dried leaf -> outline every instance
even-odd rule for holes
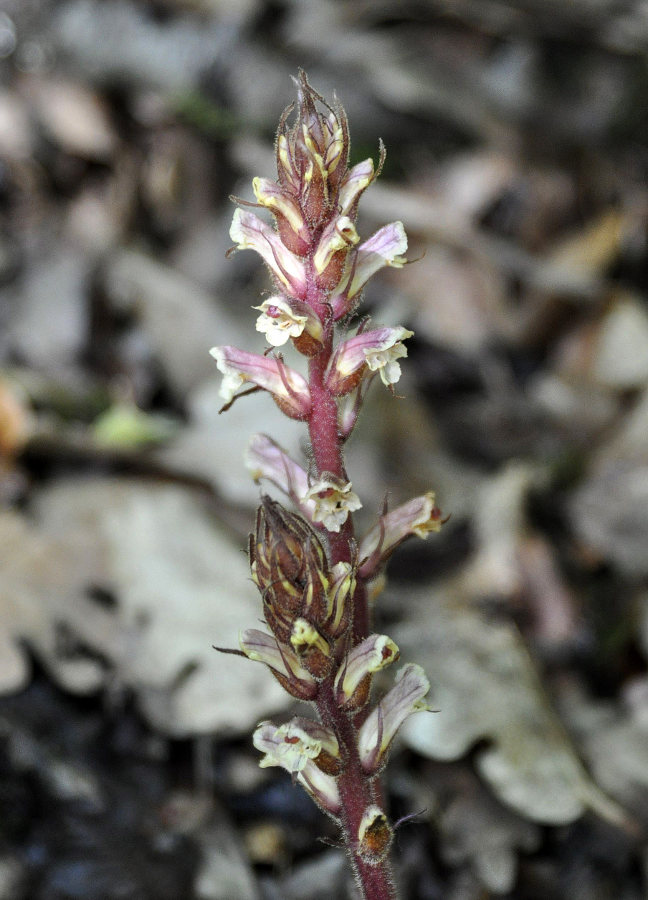
[[[134,690],[146,715],[159,730],[178,736],[212,732],[221,729],[244,732],[265,715],[284,706],[287,698],[262,665],[217,653],[211,645],[238,647],[238,630],[256,624],[260,616],[260,601],[251,583],[245,554],[230,542],[209,517],[196,496],[176,486],[143,484],[125,479],[93,479],[86,482],[59,482],[39,497],[38,510],[44,530],[69,536],[82,533],[90,534],[105,558],[104,567],[94,575],[115,595],[118,604],[109,617],[111,628],[82,635],[91,648],[111,661],[118,681]]]
[[[406,743],[421,754],[439,760],[456,760],[484,740],[489,744],[475,753],[476,767],[501,801],[534,821],[556,824],[570,823],[589,808],[614,821],[620,821],[622,813],[589,778],[544,695],[534,666],[515,627],[508,622],[489,619],[460,600],[456,584],[437,588],[431,598],[429,589],[403,596],[411,622],[400,627],[396,635],[402,657],[422,664],[433,686],[432,701],[439,713],[414,715],[404,727]]]

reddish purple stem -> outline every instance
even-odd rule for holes
[[[365,718],[362,713],[353,717],[340,709],[333,696],[332,678],[322,683],[316,702],[322,721],[334,729],[347,760],[345,769],[337,778],[342,804],[342,822],[345,840],[364,900],[394,900],[397,896],[388,857],[378,863],[369,863],[360,856],[357,850],[357,837],[363,816],[369,806],[376,804],[382,807],[382,792],[378,778],[368,776],[362,768],[357,747],[357,725]],[[323,349],[309,363],[309,384],[312,401],[312,409],[308,422],[314,465],[318,477],[326,471],[346,480],[342,451],[342,443],[338,428],[338,412],[336,399],[326,386],[325,374],[332,352],[333,327],[329,325]],[[355,543],[353,522],[350,514],[339,533],[327,533],[331,566],[340,561],[350,562],[354,561]],[[356,644],[369,634],[370,626],[366,584],[359,578],[353,600],[353,644]],[[321,311],[325,304],[319,297],[308,299],[314,309]]]

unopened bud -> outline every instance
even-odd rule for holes
[[[331,649],[329,644],[316,628],[304,618],[297,618],[293,624],[290,642],[305,668],[317,679],[322,679],[329,673],[332,667]]]
[[[363,815],[358,831],[357,850],[364,861],[372,865],[376,865],[384,859],[388,851],[393,838],[393,830],[389,824],[386,815],[377,805],[370,805]]]
[[[262,594],[265,617],[270,628],[281,643],[291,644],[295,620],[303,618],[316,623],[326,618],[328,607],[329,570],[326,554],[319,538],[312,527],[302,517],[283,508],[280,503],[264,496],[257,514],[256,532],[250,539],[250,556],[252,577]]]
[[[338,671],[335,681],[335,690],[337,703],[346,709],[360,709],[366,702],[368,698],[372,675],[398,659],[400,649],[387,635],[372,634],[349,651]]]

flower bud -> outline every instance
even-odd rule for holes
[[[276,219],[278,232],[282,242],[288,250],[301,257],[305,256],[310,247],[310,234],[298,203],[291,193],[270,179],[258,177],[253,180],[253,189],[257,200],[259,204],[271,210]]]
[[[328,599],[327,614],[320,626],[322,631],[331,638],[335,639],[342,635],[349,626],[352,607],[352,602],[356,584],[356,571],[354,566],[347,562],[340,561],[332,568],[327,595]]]
[[[335,216],[323,231],[313,258],[313,266],[319,277],[318,281],[321,287],[328,288],[333,287],[340,279],[348,250],[360,241],[354,224],[348,216]]]
[[[382,861],[387,854],[393,838],[393,830],[389,824],[386,815],[377,805],[371,805],[365,810],[358,829],[357,846],[357,851],[364,861],[372,865],[376,865]]]
[[[306,669],[317,679],[322,680],[330,671],[333,664],[330,645],[317,629],[307,620],[303,618],[296,618],[293,623],[290,639],[291,644]]]
[[[264,496],[257,514],[256,534],[250,538],[250,556],[252,576],[262,594],[265,617],[271,630],[282,644],[290,644],[296,619],[305,619],[315,625],[326,617],[328,608],[329,567],[324,549],[315,531],[302,517],[285,509],[276,501]]]
[[[372,674],[392,663],[399,658],[399,647],[386,635],[373,634],[368,637],[351,649],[346,656],[336,675],[334,689],[338,705],[346,709],[356,710],[362,708],[368,699]]]
[[[341,183],[347,171],[349,146],[348,127],[345,112],[339,105],[334,108],[328,105],[310,86],[304,73],[300,71],[297,84],[298,92],[297,115],[295,123],[289,126],[288,121],[294,107],[289,107],[282,118],[277,139],[277,164],[279,183],[292,196],[296,198],[309,227],[314,229],[337,211],[337,197]]]

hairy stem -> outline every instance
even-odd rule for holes
[[[359,828],[365,811],[373,804],[382,805],[382,793],[378,779],[369,777],[362,768],[357,747],[357,728],[353,718],[340,709],[333,696],[332,674],[320,687],[317,704],[322,721],[334,730],[346,758],[345,768],[338,778],[338,786],[342,802],[342,831],[363,900],[394,900],[397,896],[388,857],[377,863],[368,863],[359,853],[357,848]],[[329,471],[341,479],[346,479],[338,425],[337,400],[326,387],[325,374],[332,352],[333,330],[330,326],[322,351],[309,362],[309,385],[312,401],[312,410],[308,422],[310,440],[317,477]],[[352,562],[355,550],[355,538],[352,518],[350,514],[338,533],[332,532],[327,535],[332,566],[339,561]],[[368,635],[370,626],[366,585],[359,578],[353,600],[353,644],[357,643]],[[365,716],[361,715],[355,717],[358,725]]]
[[[369,778],[362,768],[357,748],[356,731],[352,720],[336,704],[330,683],[324,682],[316,703],[323,722],[334,729],[346,758],[345,769],[338,778],[338,787],[342,803],[342,828],[346,846],[363,900],[396,900],[397,894],[388,856],[377,863],[368,863],[358,852],[357,837],[362,819],[366,809],[373,804],[381,805],[381,792],[378,778]]]

